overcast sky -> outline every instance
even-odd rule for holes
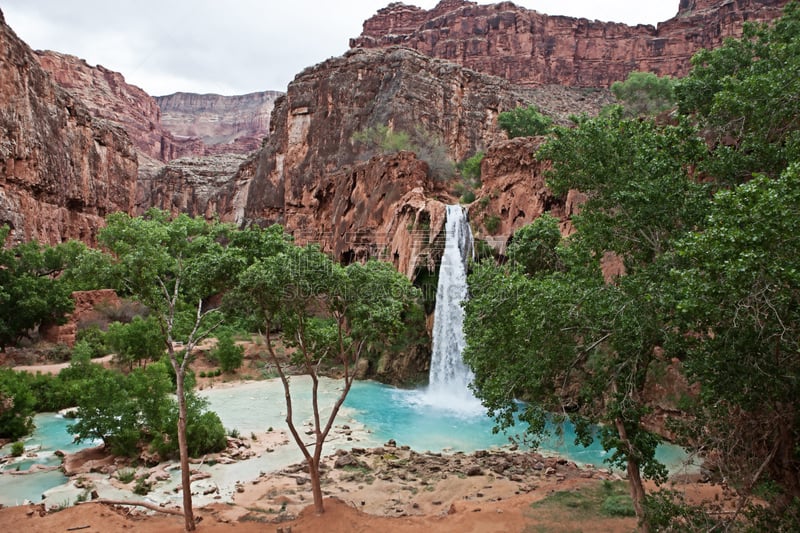
[[[233,95],[265,90],[285,91],[287,84],[303,69],[348,51],[350,38],[359,35],[364,21],[392,0],[349,0],[345,2],[320,0],[0,0],[7,24],[32,48],[53,50],[82,57],[91,65],[100,65],[123,74],[127,80],[155,97],[179,91]],[[677,14],[678,0],[518,0],[515,4],[553,15],[565,15],[632,24],[657,24]],[[431,10],[439,0],[405,0],[409,4]],[[480,0],[480,4],[494,3]]]

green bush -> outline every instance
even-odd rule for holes
[[[147,482],[147,475],[143,475],[138,478],[137,479],[133,490],[134,494],[143,496],[148,494],[152,488],[151,484]]]
[[[552,126],[552,119],[544,115],[534,106],[514,108],[514,110],[502,112],[498,115],[498,125],[507,133],[510,138],[536,136],[548,134]]]
[[[222,371],[229,373],[234,371],[241,367],[244,355],[244,347],[235,344],[233,337],[229,334],[224,334],[219,336],[217,344],[214,350],[212,350],[212,355],[219,363]]]
[[[386,154],[393,153],[405,150],[414,150],[409,133],[401,131],[396,131],[387,125],[377,125],[354,133],[351,139],[354,143],[362,144],[371,150],[375,150],[381,153]]]
[[[219,452],[225,449],[227,445],[226,433],[223,424],[216,413],[210,411],[206,411],[201,414],[193,418],[187,425],[187,439],[189,450],[189,455],[193,457],[197,457],[205,454]]]
[[[483,220],[483,224],[489,234],[494,234],[499,228],[501,220],[498,216],[494,215],[486,215]]]
[[[127,484],[133,481],[135,477],[135,470],[130,468],[122,469],[117,471],[117,477],[122,484]]]
[[[73,350],[73,354],[77,348],[79,344],[83,343],[88,348],[90,358],[95,358],[107,355],[110,351],[105,341],[105,332],[96,325],[92,325],[78,330],[76,337],[76,344]]]
[[[0,404],[9,406],[0,411],[0,438],[5,438],[16,440],[30,433],[33,428],[32,418],[36,403],[36,399],[30,388],[27,374],[23,372],[19,373],[9,369],[0,369]]]
[[[17,441],[12,444],[11,451],[11,455],[14,457],[18,457],[22,456],[25,450],[25,444],[21,441]]]
[[[459,166],[460,173],[465,178],[469,180],[480,180],[481,174],[481,164],[485,156],[484,152],[480,151],[463,161]]]
[[[622,104],[626,115],[635,116],[656,114],[668,110],[676,104],[675,89],[675,81],[668,76],[660,77],[650,72],[631,72],[626,80],[614,82],[611,86],[611,91]]]

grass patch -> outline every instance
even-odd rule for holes
[[[117,476],[120,482],[124,484],[127,484],[133,481],[135,478],[136,471],[133,469],[127,468],[129,469],[122,469],[117,472]]]
[[[559,524],[558,532],[588,531],[587,526],[594,520],[635,516],[632,502],[628,492],[627,482],[604,481],[599,483],[573,490],[556,492],[541,501],[533,503],[529,515],[548,523],[555,523]],[[554,530],[540,526],[530,526],[524,532],[529,533],[536,533]]]

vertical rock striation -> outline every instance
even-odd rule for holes
[[[430,11],[394,2],[363,23],[362,35],[350,41],[351,48],[381,48],[400,45],[412,48],[424,54],[453,61],[479,71],[503,77],[517,84],[535,86],[554,84],[583,87],[608,87],[612,82],[625,79],[630,71],[648,71],[661,75],[682,76],[688,72],[692,55],[700,49],[718,47],[725,37],[740,35],[744,21],[766,21],[778,17],[788,0],[680,0],[678,15],[656,27],[649,25],[629,26],[625,24],[560,16],[550,16],[520,7],[510,2],[482,5],[466,0],[443,0]]]
[[[105,214],[119,210],[129,212],[133,210],[137,172],[137,159],[135,149],[128,136],[122,129],[106,120],[93,118],[86,106],[76,98],[58,86],[42,68],[31,50],[6,24],[0,12],[0,160],[0,224],[7,224],[12,228],[11,238],[15,241],[36,239],[42,242],[55,243],[72,238],[92,242]]]
[[[431,58],[406,48],[392,48],[384,50],[354,50],[303,71],[289,85],[287,95],[277,100],[272,119],[271,134],[264,148],[240,168],[224,218],[245,224],[280,222],[301,241],[314,239],[345,262],[381,254],[393,261],[400,271],[410,276],[423,264],[436,259],[433,247],[444,221],[444,204],[453,202],[445,189],[442,170],[505,137],[496,126],[496,114],[521,104],[537,102],[549,113],[552,105],[569,112],[596,111],[598,106],[577,92],[563,91],[558,99],[550,99],[534,91],[519,90],[501,78],[481,74],[448,61]],[[420,146],[419,157],[403,152],[396,156],[386,155],[363,161],[369,154],[352,138],[355,133],[377,125],[388,125],[395,131],[410,132]]]

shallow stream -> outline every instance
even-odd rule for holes
[[[329,454],[338,448],[383,446],[390,439],[419,451],[447,452],[472,451],[509,445],[508,435],[492,433],[493,422],[478,405],[444,406],[424,390],[405,390],[367,381],[355,383],[336,421],[335,437],[325,451]],[[40,502],[44,492],[67,483],[68,479],[59,471],[16,475],[9,473],[15,469],[26,470],[31,464],[56,465],[61,461],[54,451],[73,452],[97,443],[74,444],[66,428],[70,421],[56,414],[38,414],[35,419],[37,428],[34,434],[25,441],[26,449],[37,453],[37,458],[27,458],[3,466],[0,478],[0,505],[19,505],[25,500]],[[200,393],[209,400],[210,408],[218,413],[225,427],[238,430],[243,436],[272,429],[285,429],[286,410],[282,385],[277,379],[206,389]],[[230,465],[204,466],[218,486],[232,489],[235,482],[247,482],[266,472],[300,461],[302,455],[292,443],[258,457]],[[542,446],[542,451],[554,453],[580,463],[602,466],[605,453],[598,443],[587,449],[572,445],[573,435],[568,431],[562,440],[553,439]],[[296,424],[300,426],[311,418],[310,381],[306,376],[292,377],[292,392]],[[678,470],[685,455],[680,448],[673,446],[660,446],[659,457],[672,471]],[[342,381],[322,379],[320,390],[321,404],[330,407],[340,390]],[[57,489],[56,496],[48,497],[50,504],[68,503],[59,500],[71,496],[60,496]],[[341,430],[345,424],[350,428],[346,437]],[[3,455],[11,452],[9,445],[0,451]]]

